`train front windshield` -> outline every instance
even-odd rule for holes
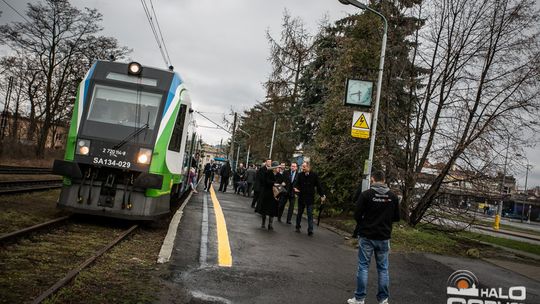
[[[146,92],[140,90],[121,88],[96,84],[94,88],[86,122],[85,121],[84,135],[104,138],[116,141],[121,141],[140,128],[147,128],[132,140],[142,143],[151,143],[154,128],[156,124],[157,116],[162,98],[161,94]]]

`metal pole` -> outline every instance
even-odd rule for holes
[[[381,91],[383,75],[384,64],[385,54],[387,39],[387,30],[388,26],[386,18],[379,12],[376,11],[367,6],[357,2],[358,1],[349,1],[349,3],[354,5],[362,9],[365,9],[381,17],[384,23],[384,32],[382,42],[379,66],[378,77],[377,89],[374,113],[372,120],[371,127],[371,133],[369,153],[368,159],[366,163],[367,168],[365,168],[366,175],[363,184],[362,182],[363,190],[369,189],[370,185],[370,178],[372,170],[372,165],[373,161],[375,144],[377,127],[379,106],[380,102]]]
[[[508,139],[506,151],[505,156],[505,161],[504,165],[502,183],[500,189],[501,200],[498,206],[497,213],[495,217],[495,220],[493,228],[496,230],[499,230],[502,211],[503,205],[503,192],[505,183],[507,166],[508,155],[510,142],[510,137],[509,135]]]
[[[232,129],[231,135],[232,134],[231,139],[231,143],[228,159],[230,163],[233,159],[234,157],[234,146],[235,134],[237,118],[237,114],[235,111],[234,116],[234,117]]]
[[[239,158],[240,148],[240,144],[238,144],[237,152],[237,156],[235,166],[234,168],[237,168],[239,165]]]
[[[526,201],[528,196],[527,193],[527,185],[528,179],[529,163],[527,158],[526,174],[525,185],[525,200],[522,204],[522,214],[520,220],[521,218],[521,223],[523,223],[524,212],[525,206],[525,201]]]
[[[250,144],[248,147],[246,162],[246,167],[248,167],[249,163],[250,149]]]
[[[275,134],[277,119],[277,117],[274,117],[274,120],[273,129],[271,142],[269,154],[268,158],[270,159],[272,158],[272,154],[274,138]]]

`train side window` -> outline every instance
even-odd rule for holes
[[[187,107],[185,104],[181,104],[183,105],[180,105],[180,110],[176,120],[171,138],[168,149],[172,151],[180,152],[184,125],[186,115]]]

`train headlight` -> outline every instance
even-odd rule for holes
[[[79,139],[77,143],[77,147],[76,150],[77,154],[82,155],[88,155],[90,150],[90,140],[83,139]]]
[[[137,156],[137,163],[142,164],[149,164],[151,159],[152,151],[152,150],[144,148],[140,148],[138,153]]]
[[[128,73],[131,75],[140,75],[142,71],[142,67],[139,63],[135,62],[132,62],[128,64]]]

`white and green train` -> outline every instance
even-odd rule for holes
[[[171,70],[164,70],[142,66],[136,62],[126,63],[96,61],[80,84],[75,101],[71,123],[67,140],[64,160],[55,160],[53,172],[64,177],[63,186],[57,206],[73,212],[139,220],[152,220],[169,213],[171,198],[179,197],[187,187],[185,181],[191,161],[189,134],[192,116],[191,100],[180,76]]]

